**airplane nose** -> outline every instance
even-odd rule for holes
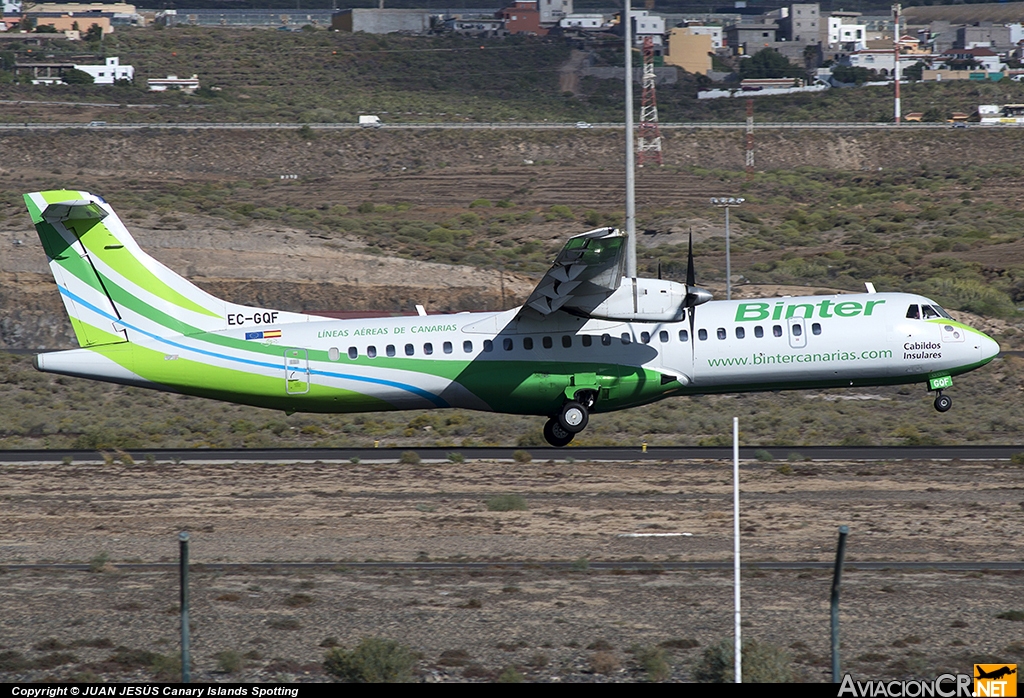
[[[981,349],[982,359],[986,361],[991,359],[1000,353],[1000,349],[999,344],[994,340],[986,335],[984,335],[984,338],[981,342]]]

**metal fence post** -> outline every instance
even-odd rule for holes
[[[181,674],[183,683],[190,683],[189,610],[189,543],[190,537],[188,532],[179,532],[180,561],[180,599],[181,633]]]
[[[843,525],[839,527],[839,537],[831,593],[831,647],[832,679],[834,683],[839,683],[841,678],[840,661],[839,618],[839,604],[841,575],[845,551],[846,540],[849,530],[848,526]]]

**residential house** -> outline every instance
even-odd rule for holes
[[[694,27],[678,27],[670,30],[668,38],[668,51],[664,57],[665,64],[677,66],[690,73],[695,74],[707,75],[712,69],[713,37],[709,34],[696,34],[691,31]]]

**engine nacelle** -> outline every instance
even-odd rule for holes
[[[687,289],[686,285],[671,281],[646,278],[624,278],[619,288],[602,302],[589,311],[590,317],[612,320],[650,322],[677,322],[685,319],[685,302],[687,298]]]

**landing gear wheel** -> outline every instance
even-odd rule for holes
[[[952,405],[952,400],[949,396],[939,393],[934,402],[934,407],[938,412],[943,413],[951,409]]]
[[[557,447],[563,447],[569,444],[573,439],[575,435],[562,427],[557,418],[551,418],[544,424],[543,433],[545,438],[550,445]]]
[[[587,425],[589,420],[589,415],[587,409],[582,405],[575,401],[569,401],[563,405],[562,409],[558,417],[558,421],[561,427],[572,434],[580,433]]]

